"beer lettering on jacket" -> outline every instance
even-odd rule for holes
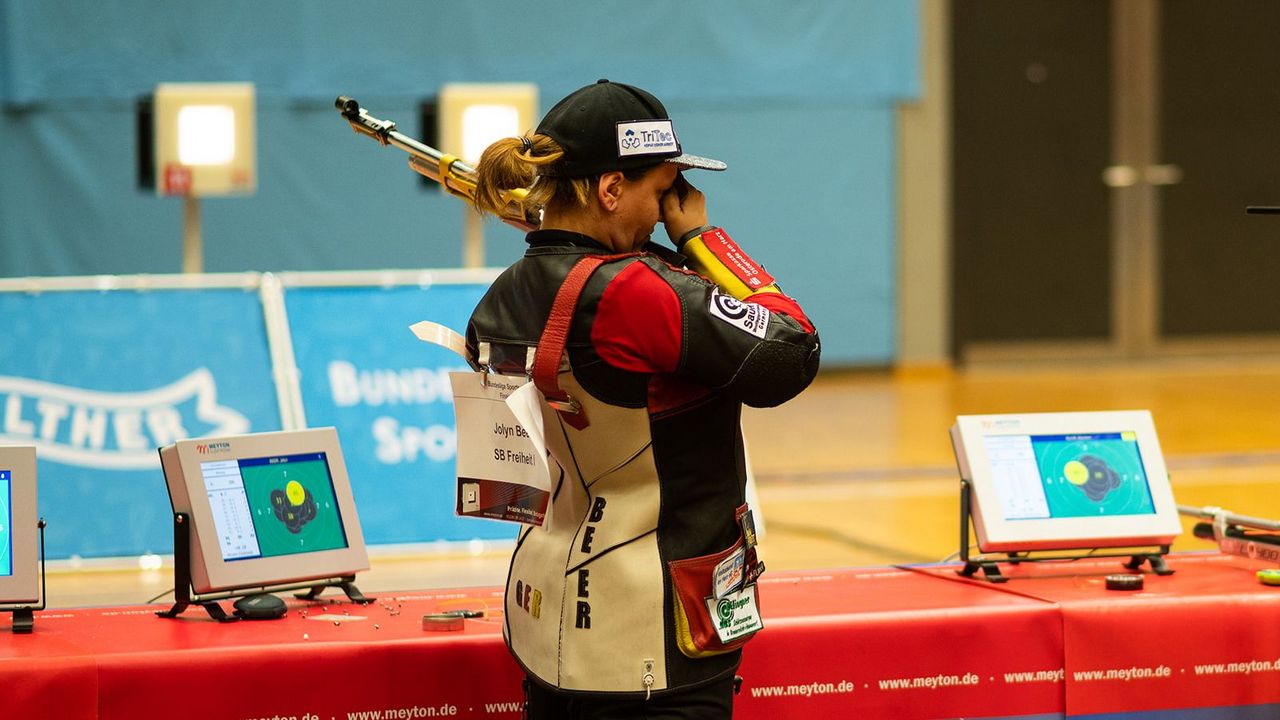
[[[540,608],[542,597],[542,593],[517,579],[515,589],[516,603],[518,607],[530,613],[531,616],[536,619],[540,618]]]
[[[589,595],[589,571],[586,567],[578,570],[577,587],[577,598],[575,624],[576,628],[589,630],[591,626]],[[589,524],[584,528],[581,549],[582,553],[590,553],[596,526],[592,523],[598,523],[602,520],[606,501],[602,496],[597,496],[594,500],[588,518]]]

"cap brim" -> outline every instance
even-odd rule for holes
[[[721,161],[694,155],[682,154],[681,155],[666,159],[665,162],[676,164],[683,170],[688,169],[702,169],[716,171],[723,171],[727,169],[727,165]]]

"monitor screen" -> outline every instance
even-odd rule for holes
[[[1008,415],[960,416],[950,432],[962,478],[969,482],[972,516],[981,551],[992,551],[1166,545],[1182,531],[1152,419],[1146,410]]]
[[[12,513],[11,470],[0,469],[0,577],[8,577],[12,575],[12,538],[10,530],[12,523]]]
[[[39,535],[37,511],[36,466],[36,449],[31,446],[0,446],[0,605],[28,605],[39,600]]]
[[[985,436],[984,441],[1005,520],[1028,520],[1054,518],[1153,514],[1154,508],[1135,432],[1128,430],[1120,432],[1061,435],[1027,435]]]
[[[347,547],[345,531],[334,493],[333,482],[325,452],[206,462],[200,464],[223,559],[230,561],[342,548]]]
[[[159,451],[174,511],[190,516],[192,586],[196,594],[292,584],[309,580],[343,577],[368,568],[368,560],[346,468],[335,428],[322,428],[180,441]]]

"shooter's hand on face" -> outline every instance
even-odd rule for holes
[[[678,244],[681,237],[687,232],[708,225],[705,195],[686,181],[682,173],[679,173],[670,189],[665,192],[661,199],[662,220],[668,236],[674,244]]]

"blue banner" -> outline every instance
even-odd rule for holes
[[[487,286],[478,284],[402,287],[286,288],[285,298],[308,427],[335,426],[338,431],[367,544],[514,538],[516,529],[513,524],[459,517],[454,514],[456,437],[449,372],[468,369],[463,359],[448,350],[418,341],[408,326],[426,319],[461,332]]]
[[[155,448],[182,438],[279,430],[280,418],[261,307],[257,293],[238,289],[197,290],[7,292],[0,293],[0,443],[37,446],[39,513],[48,520],[47,553],[49,558],[116,556],[172,552],[172,510]]]

